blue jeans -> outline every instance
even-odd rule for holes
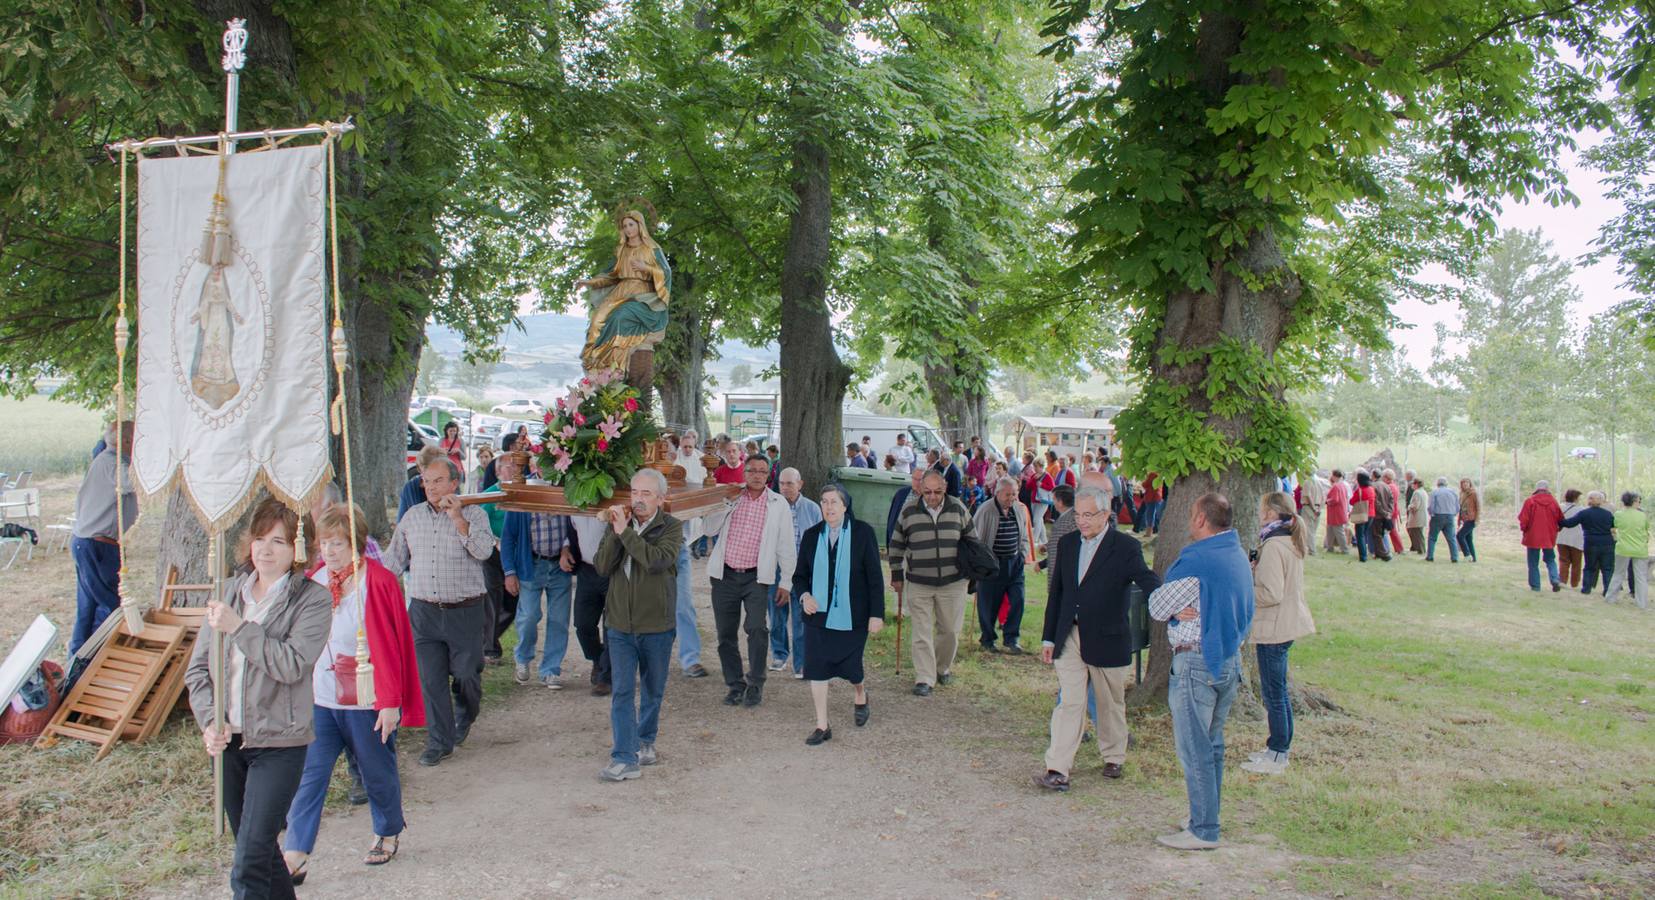
[[[1461,524],[1456,537],[1461,553],[1475,562],[1477,556],[1474,541],[1475,521],[1468,521]]]
[[[1360,561],[1366,562],[1369,550],[1369,544],[1370,528],[1368,523],[1352,524],[1352,530]]]
[[[1269,732],[1267,750],[1284,754],[1288,752],[1293,734],[1293,719],[1290,700],[1288,694],[1288,654],[1293,642],[1289,641],[1282,643],[1255,645],[1263,704],[1266,710]]]
[[[1139,507],[1139,511],[1134,521],[1134,532],[1153,531],[1157,524],[1163,501],[1147,501]]]
[[[560,675],[562,662],[568,646],[570,624],[572,575],[563,571],[555,561],[537,557],[534,561],[534,570],[531,577],[526,579],[520,574],[520,590],[515,623],[518,636],[515,658],[518,663],[528,665],[533,662],[538,641],[537,627],[542,617],[542,598],[544,598],[545,642],[539,673],[541,677]]]
[[[315,705],[313,709],[314,739],[307,749],[301,779],[288,811],[284,849],[308,854],[313,851],[328,787],[338,756],[347,748],[355,755],[369,799],[371,818],[375,836],[398,836],[405,828],[400,781],[398,773],[395,734],[383,744],[374,728],[378,713],[372,710],[341,710]]]
[[[611,754],[612,761],[628,765],[637,765],[640,744],[653,746],[657,737],[660,711],[674,639],[674,631],[645,634],[625,633],[609,627],[606,631],[606,646],[610,655],[612,683],[611,722],[614,745]]]
[[[771,656],[774,660],[791,662],[793,670],[796,674],[802,671],[804,663],[804,625],[802,604],[798,596],[790,594],[789,604],[781,606],[776,605],[777,584],[772,584],[767,591],[767,598]]]
[[[687,544],[681,551],[677,562],[676,587],[676,632],[679,636],[678,647],[678,658],[683,669],[700,663],[701,643],[691,589],[690,553]]]
[[[1220,835],[1219,820],[1224,753],[1223,729],[1239,684],[1239,657],[1232,658],[1217,678],[1208,673],[1200,651],[1187,651],[1173,655],[1168,700],[1171,713],[1177,754],[1184,772],[1189,805],[1190,831],[1203,840],[1216,841]]]
[[[1002,636],[1005,647],[1017,646],[1020,636],[1020,627],[1025,605],[1024,584],[1024,560],[1020,555],[1011,558],[996,560],[998,569],[995,576],[983,580],[978,584],[977,605],[980,628],[980,641],[983,647],[991,647],[995,644],[999,607],[1003,596],[1009,598],[1009,609]]]
[[[115,545],[78,537],[71,541],[71,550],[76,569],[77,612],[68,647],[71,658],[97,629],[108,615],[117,609],[120,602],[118,593],[119,575],[119,548]]]
[[[1526,548],[1527,566],[1529,586],[1535,591],[1539,591],[1541,587],[1539,572],[1539,563],[1543,557],[1550,583],[1556,584],[1560,581],[1555,547],[1549,548]]]
[[[1430,517],[1426,558],[1430,560],[1434,559],[1434,549],[1438,534],[1442,534],[1450,552],[1451,559],[1457,561],[1459,557],[1459,547],[1454,528],[1454,516],[1450,514],[1435,514]]]

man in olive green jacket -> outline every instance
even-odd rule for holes
[[[605,604],[606,646],[610,657],[612,686],[611,722],[614,741],[610,763],[599,774],[606,782],[640,778],[640,766],[655,765],[658,760],[655,748],[660,710],[675,633],[677,567],[683,542],[683,524],[660,508],[667,492],[666,479],[655,469],[637,471],[630,483],[631,507],[617,506],[603,510],[598,518],[608,525],[593,562],[596,569],[610,580]]]

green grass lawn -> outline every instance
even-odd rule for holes
[[[11,477],[24,470],[32,470],[37,476],[81,473],[90,462],[92,449],[101,436],[104,419],[99,412],[82,407],[56,401],[44,396],[33,396],[25,399],[0,398],[0,468]]]
[[[1641,895],[1655,859],[1655,689],[1655,611],[1638,611],[1626,597],[1614,608],[1574,591],[1530,593],[1519,552],[1489,545],[1478,564],[1408,559],[1358,564],[1354,557],[1318,556],[1307,563],[1307,590],[1319,633],[1294,644],[1292,678],[1342,705],[1344,712],[1297,716],[1290,774],[1272,779],[1239,772],[1238,763],[1263,743],[1267,730],[1261,715],[1238,708],[1227,734],[1230,763],[1224,790],[1226,839],[1263,840],[1295,855],[1293,888],[1306,891],[1524,896],[1558,892],[1561,875],[1530,872],[1515,860],[1539,848],[1570,861],[1567,892]],[[972,741],[1027,751],[1031,774],[1038,769],[1056,684],[1050,669],[1031,658],[977,653],[975,615],[968,609],[961,661],[955,666],[963,687],[1008,727],[977,729]],[[1164,706],[1135,709],[1129,715],[1134,741],[1128,763],[1131,788],[1175,805],[1184,795],[1166,711]],[[1409,862],[1430,860],[1445,846],[1488,848],[1488,857],[1445,881],[1408,873]],[[1038,647],[1045,591],[1043,575],[1029,578],[1023,646]],[[1108,809],[1114,789],[1088,793],[1102,763],[1086,748],[1076,762],[1080,799]],[[882,671],[889,671],[895,637],[889,628],[870,648]]]

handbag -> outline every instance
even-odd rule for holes
[[[337,654],[332,669],[336,679],[337,702],[343,706],[359,706],[358,698],[357,659],[354,655]]]
[[[1349,520],[1350,524],[1364,524],[1368,522],[1370,517],[1369,512],[1369,502],[1364,500],[1353,503],[1351,509]]]

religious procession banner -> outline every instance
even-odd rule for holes
[[[239,516],[261,482],[287,503],[301,505],[332,475],[328,447],[324,246],[326,171],[325,147],[314,146],[220,155],[143,158],[138,165],[138,350],[134,473],[142,495],[156,498],[180,482],[208,532],[223,530]]]

